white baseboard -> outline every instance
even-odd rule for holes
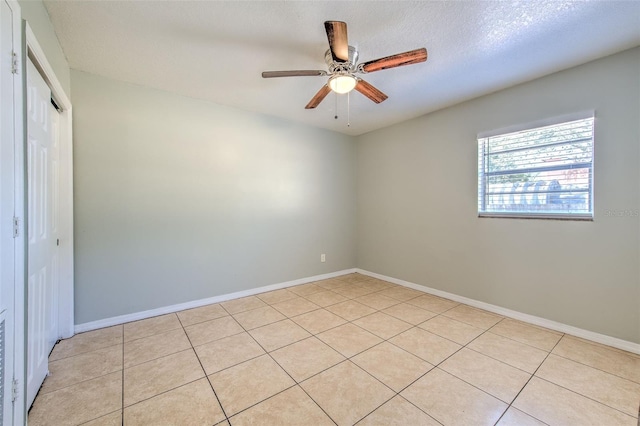
[[[75,333],[79,333],[139,320],[198,307],[262,293],[325,279],[334,278],[338,276],[356,272],[355,268],[293,280],[222,295],[192,301],[124,315],[89,322],[75,325],[74,329]]]
[[[289,287],[339,276],[355,272],[434,295],[482,309],[507,317],[571,335],[640,355],[640,344],[579,328],[536,316],[516,311],[440,290],[357,268],[353,268],[275,284],[173,305],[135,313],[108,318],[76,325],[74,329],[75,333],[79,333],[116,325],[203,306]]]
[[[356,268],[356,272],[396,284],[431,294],[475,307],[507,317],[550,329],[616,348],[636,354],[640,354],[640,344],[579,328],[543,318],[528,314],[523,313],[487,303],[417,284]]]

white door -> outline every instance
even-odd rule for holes
[[[15,174],[14,163],[14,87],[12,70],[13,50],[13,12],[9,5],[4,0],[0,0],[0,138],[1,142],[0,149],[0,199],[2,207],[0,229],[0,394],[0,424],[13,424],[12,382],[14,368],[13,364],[14,346],[13,338],[14,330],[14,261],[15,257],[13,224],[14,208],[14,178]]]
[[[57,224],[59,151],[57,136],[57,112],[51,103],[51,91],[31,61],[27,62],[27,185],[28,237],[27,360],[27,407],[31,405],[48,372],[48,357],[58,337],[57,324],[58,313],[57,300],[58,261],[57,248],[58,228]]]

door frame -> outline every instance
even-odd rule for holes
[[[14,289],[13,334],[14,343],[7,347],[13,347],[13,363],[4,379],[16,380],[16,397],[13,408],[13,424],[25,424],[27,411],[26,402],[26,388],[27,296],[26,292],[27,258],[26,157],[26,122],[24,118],[25,105],[24,98],[26,87],[26,60],[30,56],[51,88],[53,97],[61,108],[59,132],[60,150],[60,198],[59,209],[61,244],[60,251],[59,302],[59,337],[72,337],[74,330],[73,201],[72,105],[61,85],[28,23],[22,20],[21,9],[17,0],[5,0],[13,12],[13,51],[15,55],[17,72],[13,81],[14,93],[13,107],[14,135],[12,140],[1,142],[12,145],[14,178],[13,204],[2,204],[0,218],[17,218],[17,237],[13,238],[13,267],[12,274]]]
[[[0,383],[10,393],[16,392],[11,411],[11,424],[24,424],[26,412],[25,408],[26,394],[26,339],[25,282],[26,262],[25,251],[26,233],[24,209],[24,159],[23,80],[23,47],[21,9],[17,0],[4,0],[12,12],[12,48],[15,63],[14,70],[2,70],[12,73],[13,99],[11,110],[3,113],[12,114],[13,132],[12,138],[2,140],[3,147],[10,153],[12,158],[2,159],[10,170],[11,190],[8,197],[9,202],[2,201],[0,216],[3,221],[11,221],[14,235],[7,235],[13,240],[5,246],[10,250],[2,255],[13,257],[12,261],[7,262],[7,269],[2,276],[8,280],[8,285],[13,286],[13,306],[7,314],[8,324],[11,328],[9,340],[5,342],[6,357],[4,383]],[[3,227],[8,225],[4,222]]]
[[[74,335],[74,264],[73,213],[73,156],[72,133],[72,105],[42,49],[28,22],[25,22],[26,53],[51,89],[52,97],[60,108],[59,115],[60,170],[59,183],[59,234],[60,238],[59,255],[58,333],[60,338],[68,338]]]

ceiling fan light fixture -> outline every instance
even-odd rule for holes
[[[347,74],[338,74],[333,76],[329,79],[328,84],[332,91],[339,94],[345,94],[351,91],[356,87],[357,81],[355,77],[351,75]]]
[[[355,74],[363,74],[408,65],[416,64],[427,60],[427,52],[426,48],[417,49],[380,58],[362,63],[358,63],[359,54],[356,48],[348,44],[347,31],[347,23],[340,21],[325,21],[325,27],[329,48],[325,53],[325,60],[328,70],[306,70],[266,71],[262,72],[262,78],[309,76],[329,76],[328,81],[324,84],[307,104],[304,109],[314,109],[332,92],[339,94],[349,94],[353,89],[377,104],[385,101],[388,96]]]

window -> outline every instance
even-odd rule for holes
[[[515,132],[478,137],[478,216],[506,217],[591,219],[593,215],[593,134],[594,118],[592,113],[589,117]]]

